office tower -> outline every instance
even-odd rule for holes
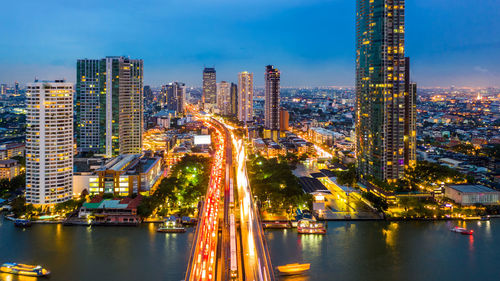
[[[374,178],[391,182],[403,176],[405,163],[404,146],[405,108],[405,73],[404,16],[405,0],[357,0],[356,43],[357,48],[356,53],[356,150],[358,173],[362,179]]]
[[[150,102],[152,102],[154,99],[153,91],[149,85],[145,85],[143,91],[144,100],[146,100]]]
[[[270,132],[270,138],[276,141],[278,137],[280,126],[279,114],[280,98],[280,71],[271,65],[267,65],[265,73],[265,129]]]
[[[280,131],[284,132],[289,130],[289,113],[285,108],[281,108],[280,111]]]
[[[405,61],[405,82],[404,105],[405,112],[404,123],[404,161],[405,169],[412,168],[416,167],[416,107],[417,87],[417,83],[411,83],[410,78],[410,58],[406,56]]]
[[[82,59],[77,61],[76,97],[77,125],[77,147],[80,152],[89,152],[108,157],[129,153],[142,153],[143,113],[143,61],[138,59],[132,59],[124,57],[107,57],[103,59]]]
[[[16,96],[20,94],[20,89],[19,84],[16,80],[14,87],[14,93]]]
[[[240,122],[248,123],[253,121],[253,96],[254,92],[253,83],[253,74],[246,71],[239,73],[238,78],[238,96],[237,100],[238,104],[237,115]]]
[[[217,106],[219,113],[219,114],[227,116],[230,115],[231,103],[231,92],[230,83],[229,83],[225,81],[221,81],[217,86]]]
[[[216,73],[215,68],[204,68],[203,75],[203,88],[202,99],[203,107],[205,111],[212,111],[216,108],[217,104],[216,91]]]
[[[237,84],[233,83],[231,83],[230,90],[230,115],[236,117],[238,112],[238,89]]]
[[[7,93],[7,84],[0,84],[0,94],[2,95],[6,95]]]
[[[50,205],[66,201],[72,198],[73,152],[73,84],[64,82],[64,79],[54,81],[36,81],[27,85],[26,102],[26,122],[27,126],[26,133],[26,202],[37,205]]]
[[[185,104],[186,88],[184,83],[178,82],[173,82],[164,86],[166,98],[166,106],[168,110],[175,111],[178,115],[182,115],[184,112]]]

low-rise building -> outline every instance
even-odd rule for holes
[[[11,158],[15,156],[20,156],[24,157],[25,151],[25,144],[21,143],[6,143],[8,144],[4,144],[0,145],[0,160],[6,160]]]
[[[465,184],[463,185],[450,185],[445,188],[445,197],[449,198],[458,204],[466,206],[469,205],[479,204],[486,205],[498,205],[500,198],[500,192],[489,188],[485,186],[481,185],[473,185]]]
[[[2,179],[6,178],[10,180],[20,174],[20,166],[18,162],[18,161],[11,159],[7,160],[0,160],[0,179]]]
[[[78,215],[79,218],[85,218],[91,221],[92,224],[117,225],[135,225],[139,223],[140,219],[137,214],[137,209],[142,199],[140,195],[134,198],[127,197],[119,200],[115,199],[107,199],[103,200],[102,197],[96,197],[91,202],[85,203],[83,205],[80,209]]]
[[[90,166],[88,170],[75,171],[73,176],[74,192],[76,196],[86,189],[92,195],[98,194],[101,195],[106,193],[121,196],[129,196],[135,194],[148,193],[159,179],[162,173],[161,157],[146,157],[141,154],[124,154],[107,161],[99,166]]]

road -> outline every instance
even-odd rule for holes
[[[259,214],[254,204],[246,171],[246,161],[245,148],[242,140],[237,139],[232,132],[231,127],[218,120],[207,116],[195,115],[199,119],[204,121],[215,133],[214,137],[215,145],[214,162],[212,168],[205,201],[202,207],[201,219],[198,224],[187,270],[185,280],[225,280],[274,281],[274,274]],[[237,192],[233,191],[236,182]]]

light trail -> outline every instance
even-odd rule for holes
[[[215,130],[216,138],[214,161],[211,171],[209,185],[207,189],[206,198],[202,211],[202,216],[199,222],[195,240],[193,257],[186,273],[186,280],[193,281],[215,280],[215,266],[218,237],[217,238],[218,228],[218,221],[220,194],[220,190],[223,174],[225,145],[226,140],[224,136],[218,128],[213,127]]]

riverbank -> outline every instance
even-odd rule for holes
[[[320,280],[333,280],[354,281],[364,280],[409,281],[433,281],[452,280],[456,281],[491,280],[500,275],[500,269],[496,265],[500,255],[500,220],[486,221],[328,221],[327,235],[301,235],[292,229],[266,230],[265,234],[273,265],[277,266],[295,262],[312,264],[308,275],[295,277],[293,281]],[[21,262],[31,264],[40,264],[52,271],[51,281],[81,281],[96,280],[119,281],[152,280],[180,280],[184,279],[195,228],[188,228],[184,234],[157,233],[155,223],[144,223],[137,227],[124,229],[120,227],[64,227],[59,224],[40,224],[28,230],[13,227],[12,223],[0,219],[0,262]],[[451,232],[450,228],[458,225],[474,231],[474,236],[466,236]],[[22,281],[19,277],[0,275],[0,280]],[[285,278],[279,280],[293,280]]]

